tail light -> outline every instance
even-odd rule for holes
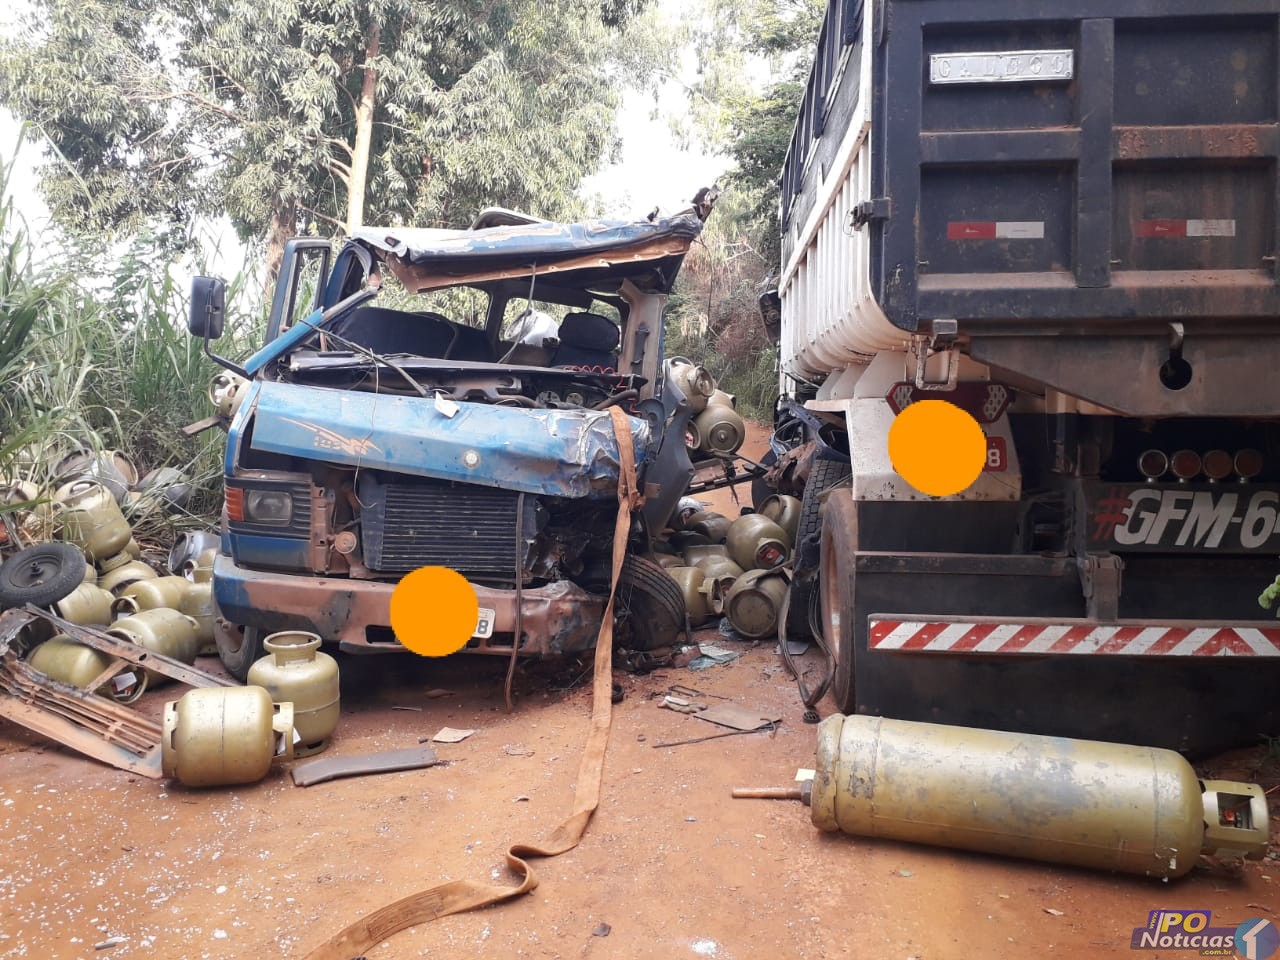
[[[1140,455],[1138,462],[1138,470],[1148,481],[1155,481],[1168,472],[1170,464],[1168,456],[1162,451],[1155,449],[1149,449]]]
[[[1170,467],[1173,474],[1181,481],[1185,482],[1195,478],[1201,474],[1203,465],[1200,455],[1194,451],[1187,449],[1175,452],[1170,460]]]
[[[1232,474],[1234,467],[1234,458],[1226,451],[1219,449],[1215,449],[1204,454],[1203,461],[1203,469],[1206,476],[1213,481],[1222,481]]]
[[[1255,478],[1261,474],[1264,466],[1263,455],[1257,449],[1245,449],[1238,452],[1234,459],[1234,469],[1239,478],[1244,482]]]

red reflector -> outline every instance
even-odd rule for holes
[[[947,228],[948,240],[985,239],[995,239],[997,235],[997,224],[993,222],[949,222]]]
[[[1162,451],[1155,449],[1150,449],[1141,454],[1138,463],[1139,472],[1146,478],[1153,480],[1160,478],[1168,471],[1170,465],[1168,456]]]
[[[1206,475],[1212,480],[1219,481],[1226,479],[1232,473],[1234,466],[1234,458],[1226,451],[1218,449],[1207,452],[1203,458],[1203,468]]]
[[[1201,473],[1202,463],[1200,456],[1193,450],[1180,450],[1173,455],[1170,462],[1172,472],[1179,480],[1189,480],[1195,478]]]
[[[1135,236],[1142,238],[1159,238],[1163,237],[1182,238],[1187,237],[1187,220],[1141,220],[1136,222],[1134,229]]]
[[[1236,473],[1243,479],[1253,479],[1262,473],[1264,465],[1263,455],[1255,449],[1245,449],[1238,452],[1235,457],[1234,466]]]
[[[980,423],[987,424],[995,422],[1004,414],[1014,397],[1012,389],[998,383],[972,382],[960,383],[951,391],[921,390],[910,382],[898,382],[891,387],[885,397],[895,415],[916,401],[928,399],[944,400],[966,411]]]
[[[225,489],[225,508],[228,519],[234,521],[244,521],[244,492],[243,488],[228,486]]]

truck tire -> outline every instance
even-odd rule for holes
[[[228,672],[239,681],[244,682],[251,666],[264,655],[264,635],[259,628],[231,624],[215,610],[214,627],[215,642],[220,660]]]
[[[809,538],[821,532],[820,495],[833,486],[848,478],[852,470],[848,463],[820,459],[813,461],[803,493],[801,515],[797,528],[795,550]],[[815,571],[808,571],[794,577],[791,583],[791,598],[787,627],[788,639],[796,640],[811,636],[810,615],[817,587]]]
[[[839,711],[848,714],[857,713],[854,668],[857,619],[855,607],[855,555],[858,543],[855,505],[850,497],[834,497],[827,502],[821,536],[821,558],[819,572],[823,633],[834,662],[831,689],[832,697]]]
[[[620,574],[615,605],[616,645],[640,651],[675,645],[685,633],[687,616],[683,595],[678,585],[660,565],[641,557],[628,554],[625,558]]]
[[[49,542],[19,550],[0,566],[0,609],[20,607],[28,603],[42,607],[55,603],[70,594],[84,580],[86,559],[80,548],[73,543]]]

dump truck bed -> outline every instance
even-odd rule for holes
[[[1198,0],[1085,0],[1066,6],[1026,0],[892,0],[873,6],[848,0],[832,10],[783,176],[784,262],[793,264],[815,238],[804,226],[820,219],[849,138],[865,137],[870,147],[869,190],[851,204],[845,227],[867,230],[870,250],[854,262],[891,325],[908,333],[934,318],[958,319],[962,330],[1054,333],[1068,326],[1116,333],[1173,318],[1210,318],[1226,329],[1280,314],[1276,267],[1280,85],[1280,1],[1218,0],[1210,11]]]

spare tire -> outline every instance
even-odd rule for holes
[[[14,554],[0,566],[0,609],[20,607],[28,603],[41,607],[46,607],[66,597],[84,580],[86,560],[83,551],[73,543],[51,542],[26,548]]]

